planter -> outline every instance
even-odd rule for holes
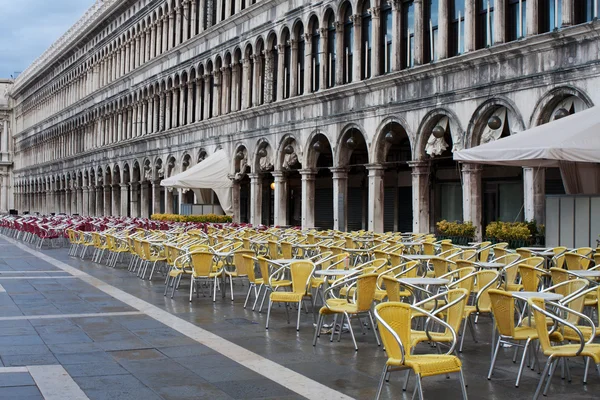
[[[473,237],[455,236],[438,235],[436,236],[438,240],[443,240],[450,239],[454,245],[468,245],[468,243],[474,241]]]

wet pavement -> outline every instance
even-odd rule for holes
[[[386,357],[369,330],[363,336],[357,322],[355,326],[359,351],[355,352],[349,334],[343,334],[340,343],[322,335],[315,348],[312,344],[314,330],[312,314],[302,313],[299,333],[295,328],[295,313],[291,314],[291,324],[287,324],[284,307],[273,306],[269,330],[265,331],[266,313],[242,308],[248,286],[237,282],[234,287],[235,301],[217,295],[217,302],[201,295],[189,302],[189,283],[185,280],[173,299],[164,296],[164,279],[159,273],[152,281],[142,280],[127,271],[126,262],[115,268],[68,256],[68,249],[46,249],[39,251],[0,236],[0,399],[53,399],[53,390],[62,387],[76,399],[228,399],[373,398]],[[477,344],[468,333],[461,357],[471,399],[531,399],[539,378],[538,372],[526,368],[519,388],[514,386],[518,365],[512,362],[513,348],[505,348],[500,355],[491,381],[486,378],[490,360],[491,323],[488,317],[482,317],[476,326]],[[547,399],[590,399],[600,397],[600,379],[591,369],[587,385],[582,385],[583,365],[581,358],[570,361],[571,384],[556,371]],[[423,387],[426,398],[461,399],[457,376],[424,378]],[[404,373],[393,373],[390,382],[384,386],[381,399],[411,399],[414,379],[410,381],[407,392],[403,392]],[[435,349],[425,342],[417,347],[418,353],[435,353]]]

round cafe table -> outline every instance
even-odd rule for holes
[[[576,276],[584,278],[600,278],[600,270],[570,270],[569,273]]]
[[[451,281],[448,279],[439,278],[417,277],[412,278],[400,278],[398,282],[403,283],[409,286],[421,286],[425,287],[434,286],[442,286],[447,284]],[[416,302],[421,301],[421,291],[417,291],[413,292]]]
[[[478,262],[474,265],[483,269],[501,269],[505,267],[507,265],[506,264],[495,262]]]
[[[523,300],[527,300],[531,298],[539,298],[545,301],[557,301],[563,298],[564,296],[560,294],[556,293],[546,292],[521,291],[520,291],[515,291],[511,292],[514,298],[515,297]]]

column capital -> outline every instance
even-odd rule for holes
[[[380,7],[373,7],[369,9],[370,15],[371,13],[372,18],[378,18],[380,17],[380,13],[381,9]]]
[[[354,26],[356,27],[360,27],[362,23],[362,19],[361,15],[355,14],[354,14],[350,17],[352,21]]]
[[[333,179],[347,179],[348,175],[348,168],[342,167],[333,167],[328,169],[333,173]]]
[[[382,175],[385,171],[385,167],[381,164],[368,164],[364,167],[369,171],[369,175],[374,174],[379,174],[381,171],[381,173]],[[380,171],[380,172],[376,172],[376,171]]]
[[[344,30],[344,23],[339,21],[335,23],[335,26],[336,32],[342,34]]]
[[[462,166],[461,171],[467,173],[479,173],[483,170],[483,166],[481,164],[467,163],[461,163]]]
[[[122,183],[118,185],[120,186],[122,190],[124,189],[128,189],[130,184],[126,183]]]
[[[302,177],[303,180],[314,180],[316,175],[317,175],[317,170],[313,169],[302,169],[298,171]]]
[[[278,178],[281,179],[286,177],[287,175],[285,171],[281,171],[279,170],[277,171],[271,171],[271,175],[275,178],[276,182]]]
[[[140,184],[140,182],[136,182],[138,181],[134,182],[130,182],[129,185],[130,186],[132,190],[137,190],[139,188]]]
[[[253,182],[260,182],[262,179],[262,175],[258,173],[251,173],[247,175],[251,180]]]

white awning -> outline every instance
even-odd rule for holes
[[[527,167],[559,167],[567,193],[572,194],[584,193],[589,194],[600,192],[600,137],[600,107],[593,107],[568,116],[501,139],[468,149],[462,150],[454,153],[454,160],[469,163]]]
[[[229,159],[224,149],[220,149],[201,162],[181,173],[168,178],[161,181],[161,186],[167,187],[196,190],[199,189],[212,189],[216,194],[223,209],[227,215],[232,215],[233,211],[232,202],[232,189],[233,183],[228,177],[230,166]]]
[[[468,149],[462,150],[454,153],[454,160],[463,162],[515,166],[546,167],[560,167],[560,162],[595,163],[600,162],[600,107],[593,107],[571,115],[498,140]]]

